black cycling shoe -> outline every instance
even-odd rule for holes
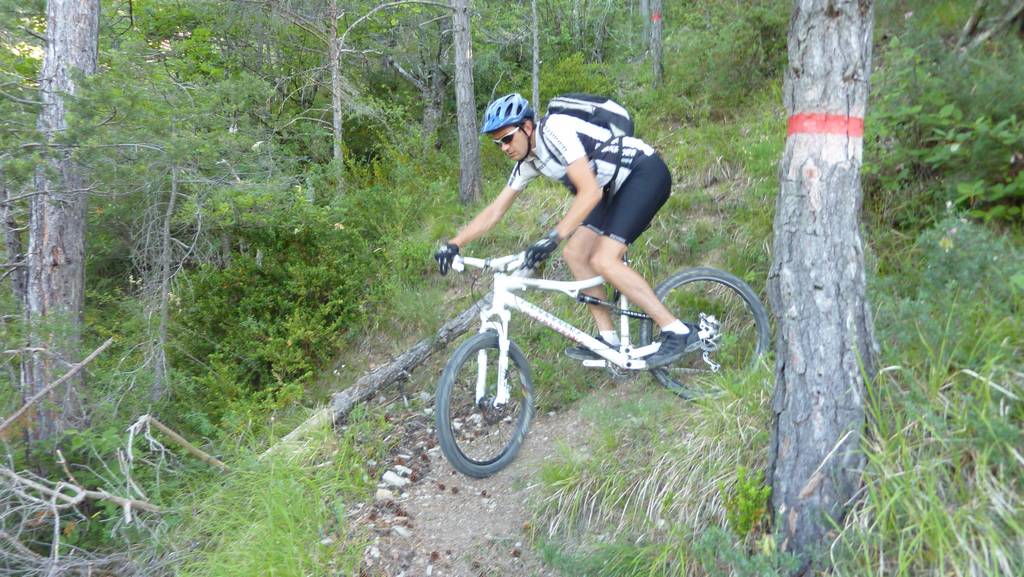
[[[578,360],[595,360],[603,358],[592,350],[582,345],[579,345],[566,348],[564,352],[566,356]],[[612,345],[599,335],[594,335],[594,337],[609,348],[615,349],[619,348],[615,345]]]
[[[658,368],[673,363],[687,353],[699,349],[701,341],[697,334],[698,328],[686,322],[687,327],[691,330],[685,334],[668,331],[663,331],[659,337],[661,344],[658,350],[644,359],[648,369]]]

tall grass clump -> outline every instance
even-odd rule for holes
[[[383,417],[357,408],[340,436],[327,429],[294,454],[279,452],[238,465],[221,483],[204,487],[193,503],[186,503],[178,538],[197,547],[187,555],[180,574],[192,577],[244,577],[266,575],[303,577],[307,575],[352,574],[358,570],[364,543],[345,518],[350,505],[364,499],[374,484],[366,469],[366,461],[381,458],[388,448],[383,440],[387,424]]]
[[[952,215],[919,236],[903,274],[880,279],[875,286],[878,313],[875,321],[887,366],[868,390],[866,405],[869,419],[864,448],[867,455],[862,502],[849,517],[832,552],[839,576],[975,575],[1024,575],[1024,414],[1024,288],[1020,250],[982,226]]]
[[[587,452],[566,455],[545,465],[540,472],[542,488],[539,510],[548,560],[573,575],[702,575],[714,573],[702,559],[726,559],[728,551],[742,551],[766,538],[765,554],[757,558],[764,566],[778,567],[785,557],[774,554],[771,535],[765,535],[767,516],[767,492],[761,479],[767,453],[771,377],[768,365],[742,378],[727,374],[719,381],[720,393],[689,404],[660,389],[651,388],[619,400],[595,401],[584,409],[595,423],[595,434]],[[729,538],[715,540],[706,532],[719,529]],[[750,556],[736,554],[736,563]]]

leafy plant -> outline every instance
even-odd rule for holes
[[[736,479],[732,492],[728,490],[724,482],[719,482],[719,489],[722,494],[727,520],[732,531],[742,539],[746,537],[754,528],[764,521],[768,512],[768,499],[771,493],[771,487],[763,483],[763,472],[752,473],[745,467],[738,467]]]

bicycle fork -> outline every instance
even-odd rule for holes
[[[508,402],[510,395],[510,390],[507,380],[508,367],[509,363],[508,354],[510,345],[507,328],[511,314],[506,310],[491,310],[482,313],[481,333],[492,331],[498,334],[498,352],[495,391],[495,398],[488,400],[494,408],[499,408]],[[477,361],[478,367],[475,396],[476,406],[483,408],[482,403],[488,401],[487,396],[489,366],[488,351],[484,349],[479,351]]]

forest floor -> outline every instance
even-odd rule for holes
[[[359,510],[356,522],[373,536],[363,556],[363,575],[401,577],[556,576],[555,572],[543,565],[539,553],[532,548],[530,534],[534,530],[530,505],[536,485],[536,472],[543,463],[557,455],[562,445],[580,451],[589,437],[589,423],[575,406],[559,412],[537,415],[519,454],[510,466],[489,478],[473,479],[455,471],[446,460],[437,445],[432,427],[433,418],[422,413],[408,413],[400,418],[403,433],[401,442],[391,453],[391,462],[378,467],[381,477],[388,470],[409,481],[399,488],[381,481],[374,500]]]

